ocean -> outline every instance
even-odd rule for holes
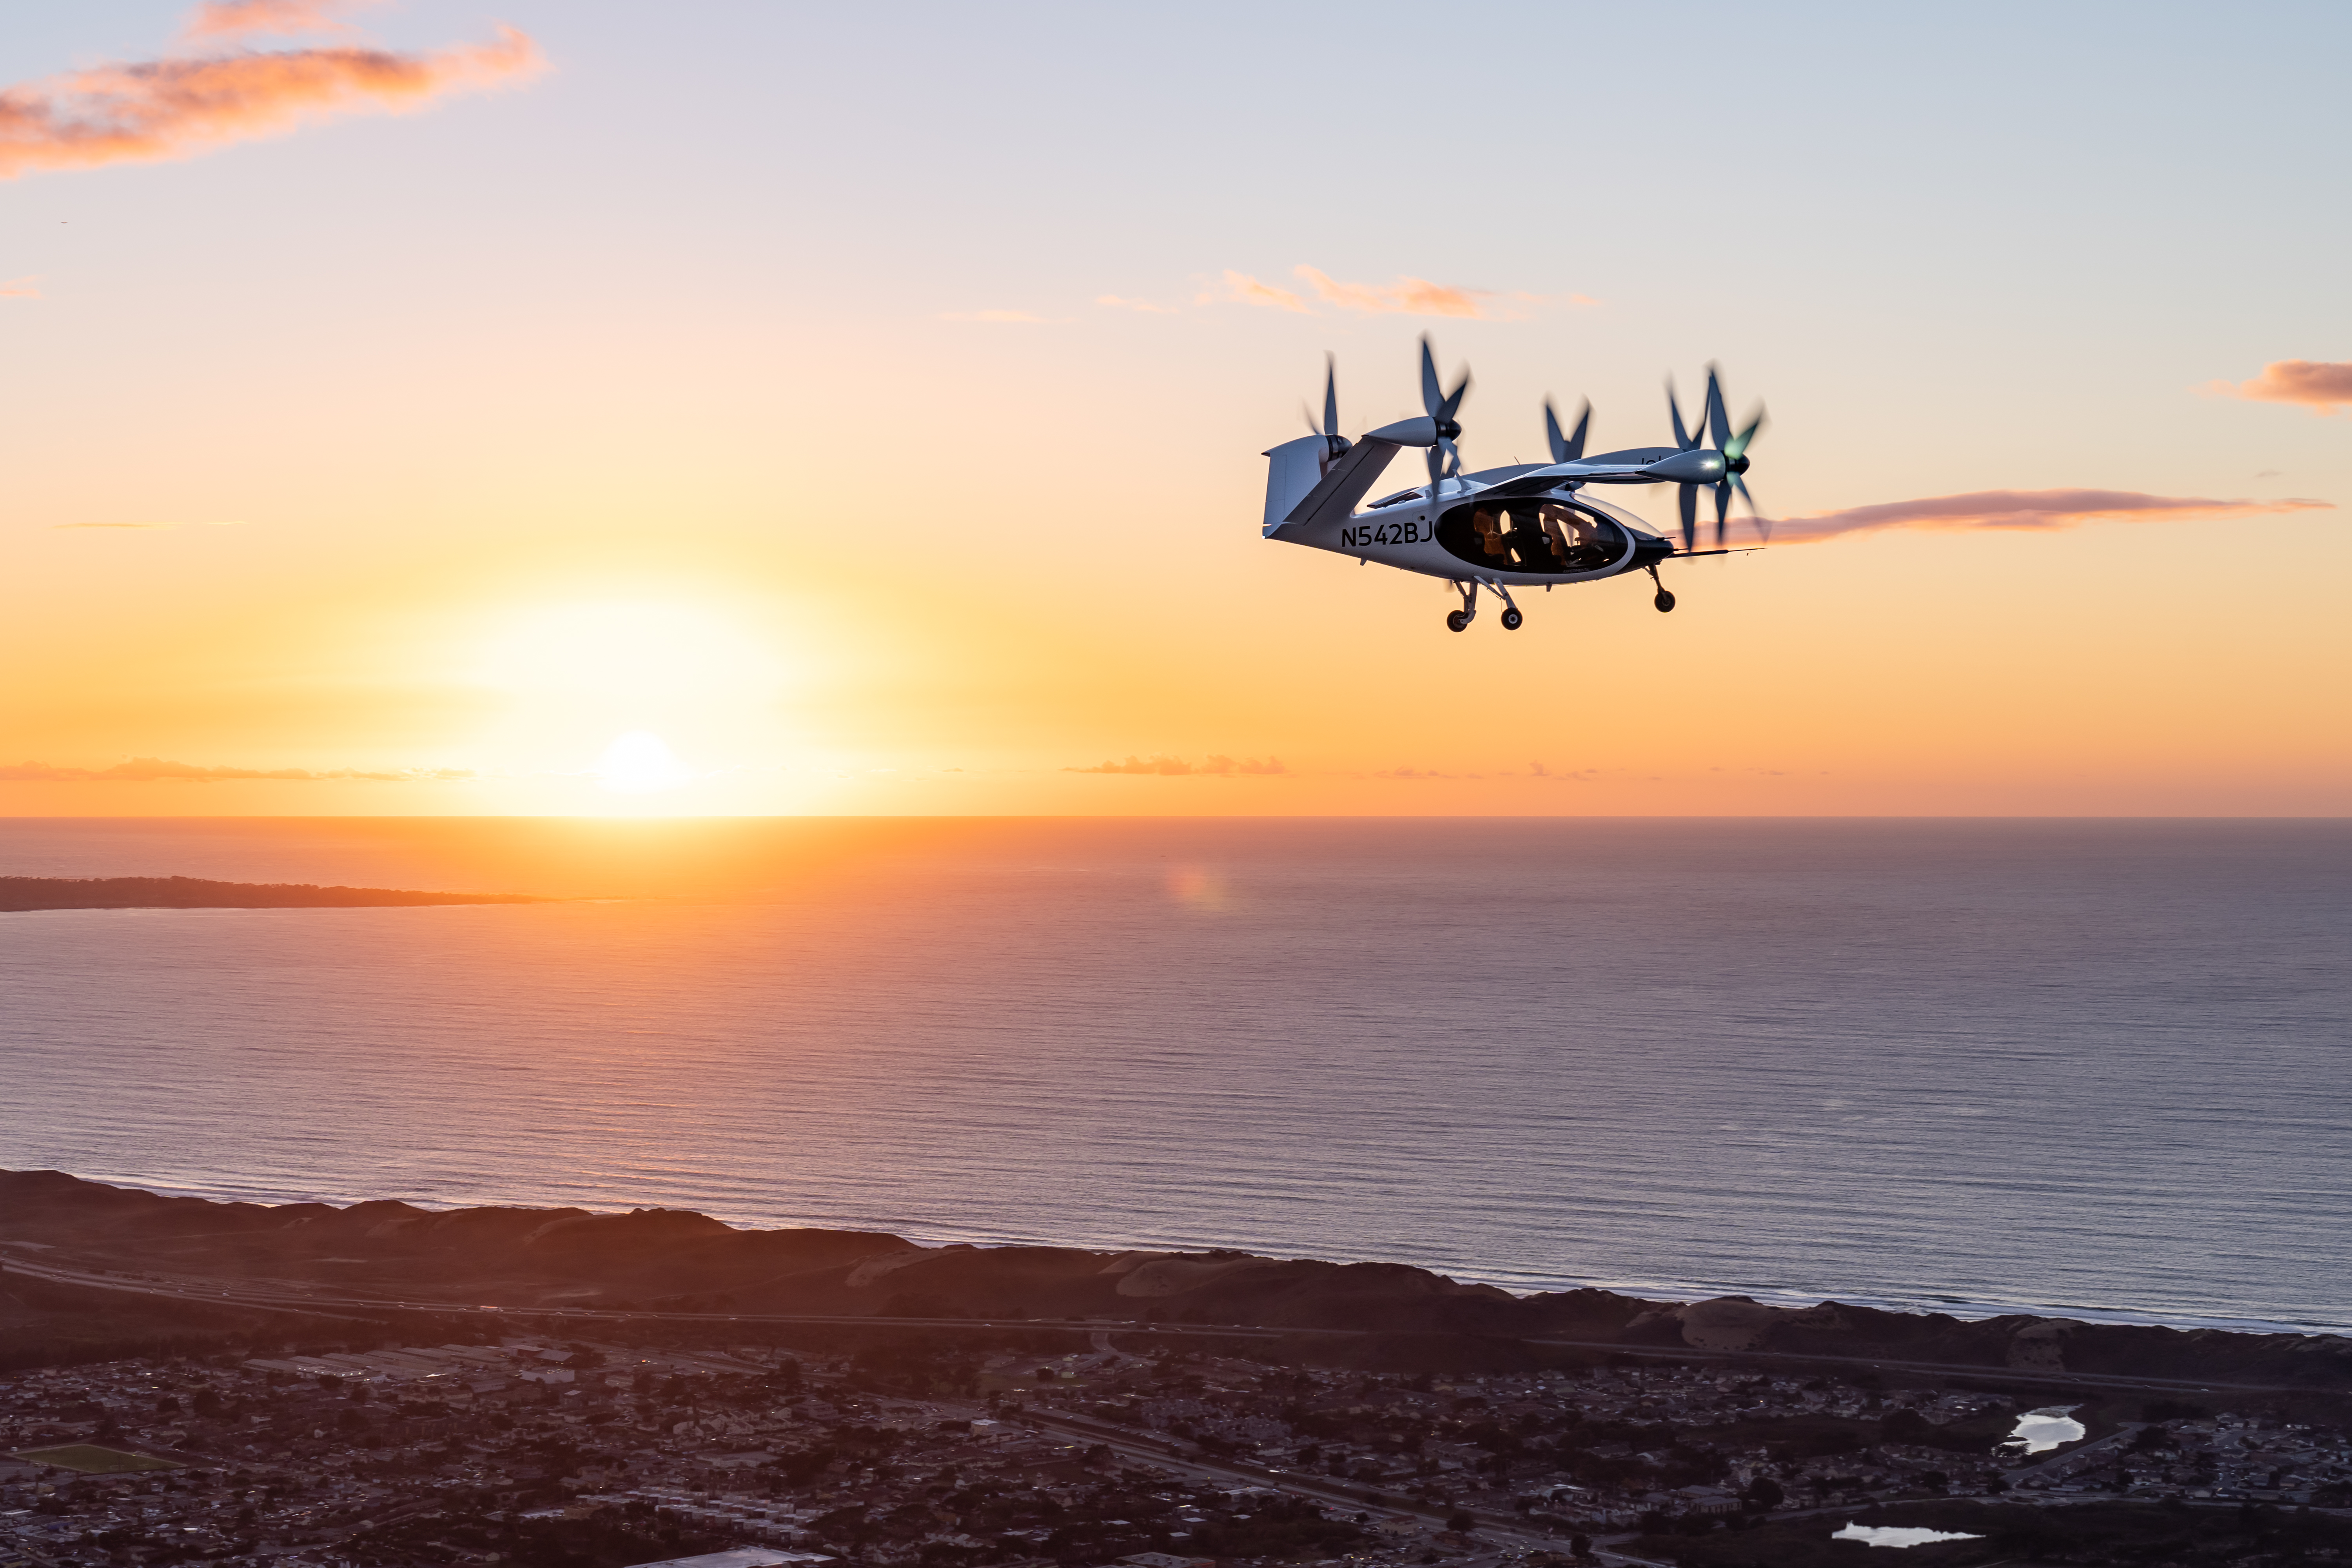
[[[52,912],[0,915],[0,1163],[215,1198],[694,1207],[736,1223],[880,1228],[918,1239],[1206,1249],[1413,1264],[1520,1290],[1591,1285],[1671,1298],[1718,1295],[2230,1326],[2351,1330],[2352,824],[2339,821],[1220,820],[724,822],[0,819],[0,874],[194,876],[556,894],[578,902],[434,909]]]

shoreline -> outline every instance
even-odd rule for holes
[[[847,1228],[885,1231],[919,1247],[995,1249],[1038,1247],[1113,1254],[1231,1252],[1282,1260],[1341,1265],[1393,1265],[1420,1269],[1461,1285],[1491,1288],[1522,1300],[1589,1289],[1652,1301],[1684,1303],[1737,1298],[1781,1310],[1801,1311],[1834,1304],[1903,1316],[1943,1315],[1969,1324],[2017,1317],[2078,1321],[2088,1325],[2252,1335],[2352,1336],[2352,1319],[2340,1323],[2247,1315],[2228,1316],[2058,1302],[1995,1302],[1929,1294],[1908,1297],[1712,1281],[1637,1279],[1602,1276],[1534,1276],[1518,1269],[1483,1270],[1422,1258],[1327,1252],[1289,1258],[1250,1238],[1138,1237],[1076,1239],[987,1229],[942,1230],[892,1226],[881,1219],[840,1225],[808,1219],[779,1221],[715,1207],[564,1202],[593,1216],[622,1216],[644,1208],[691,1213],[750,1234]],[[448,1200],[409,1195],[323,1196],[272,1187],[183,1184],[125,1173],[77,1174],[80,1180],[172,1197],[278,1206],[321,1205],[339,1209],[393,1201],[431,1215],[488,1207],[557,1207],[552,1200]]]

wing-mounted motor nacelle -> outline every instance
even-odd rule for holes
[[[1427,447],[1432,487],[1462,472],[1457,441],[1463,431],[1454,416],[1471,383],[1466,371],[1449,393],[1441,385],[1427,339],[1422,342],[1421,376],[1425,414],[1372,430],[1352,443],[1339,434],[1335,367],[1328,355],[1323,419],[1319,425],[1310,410],[1306,420],[1312,434],[1267,450],[1269,471],[1262,532],[1270,537],[1284,526],[1345,517],[1369,490],[1398,450],[1406,447]]]

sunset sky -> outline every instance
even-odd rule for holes
[[[2352,581],[2349,10],[2343,6],[808,5],[763,0],[160,4],[14,6],[0,41],[0,815],[674,813],[2340,814],[2352,807],[2346,595]],[[1349,432],[1412,413],[1421,333],[1477,378],[1462,415],[1470,467],[1540,456],[1542,397],[1593,400],[1598,448],[1665,440],[1664,376],[1691,392],[1719,359],[1735,413],[1769,404],[1749,480],[1780,526],[1769,551],[1667,568],[1681,607],[1660,616],[1643,578],[1522,595],[1527,628],[1448,634],[1436,584],[1259,538],[1265,447],[1295,436],[1331,351]],[[1664,488],[1611,493],[1664,530],[1675,502]]]

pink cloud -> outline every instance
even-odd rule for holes
[[[2227,383],[2217,383],[2212,389],[2247,399],[2297,404],[2310,407],[2317,415],[2330,415],[2346,405],[2352,405],[2352,363],[2335,363],[2292,360],[2268,363],[2260,375],[2232,386]]]
[[[1342,283],[1309,265],[1294,268],[1294,275],[1305,280],[1320,299],[1340,309],[1373,313],[1412,314],[1475,319],[1487,315],[1492,291],[1454,288],[1407,276],[1386,287]]]
[[[519,81],[544,68],[533,40],[515,29],[502,26],[493,41],[424,54],[405,54],[359,46],[218,55],[192,58],[103,65],[0,90],[0,179],[34,172],[188,156],[207,148],[285,132],[305,121],[335,114],[413,110],[449,92]]]
[[[2028,491],[1995,490],[1875,505],[1773,521],[1771,527],[1775,541],[1808,542],[1871,530],[1896,527],[2056,529],[2090,521],[2131,519],[2159,521],[2194,517],[2231,517],[2332,509],[2333,502],[2305,499],[2267,500],[2163,497],[2135,492],[2076,489]]]
[[[258,34],[285,35],[352,30],[338,15],[383,2],[379,0],[207,0],[197,6],[182,31],[185,41],[230,40]]]
[[[1064,772],[1144,776],[1181,776],[1281,775],[1290,771],[1277,758],[1238,759],[1218,754],[1197,765],[1182,758],[1160,753],[1141,759],[1131,754],[1122,762],[1108,762],[1092,767],[1068,767]]]
[[[41,297],[37,277],[29,276],[0,282],[0,298],[17,299],[37,299]]]
[[[1299,313],[1310,313],[1298,294],[1264,283],[1251,276],[1231,269],[1223,272],[1221,289],[1204,292],[1198,297],[1197,302],[1202,304],[1228,302],[1276,308]]]

